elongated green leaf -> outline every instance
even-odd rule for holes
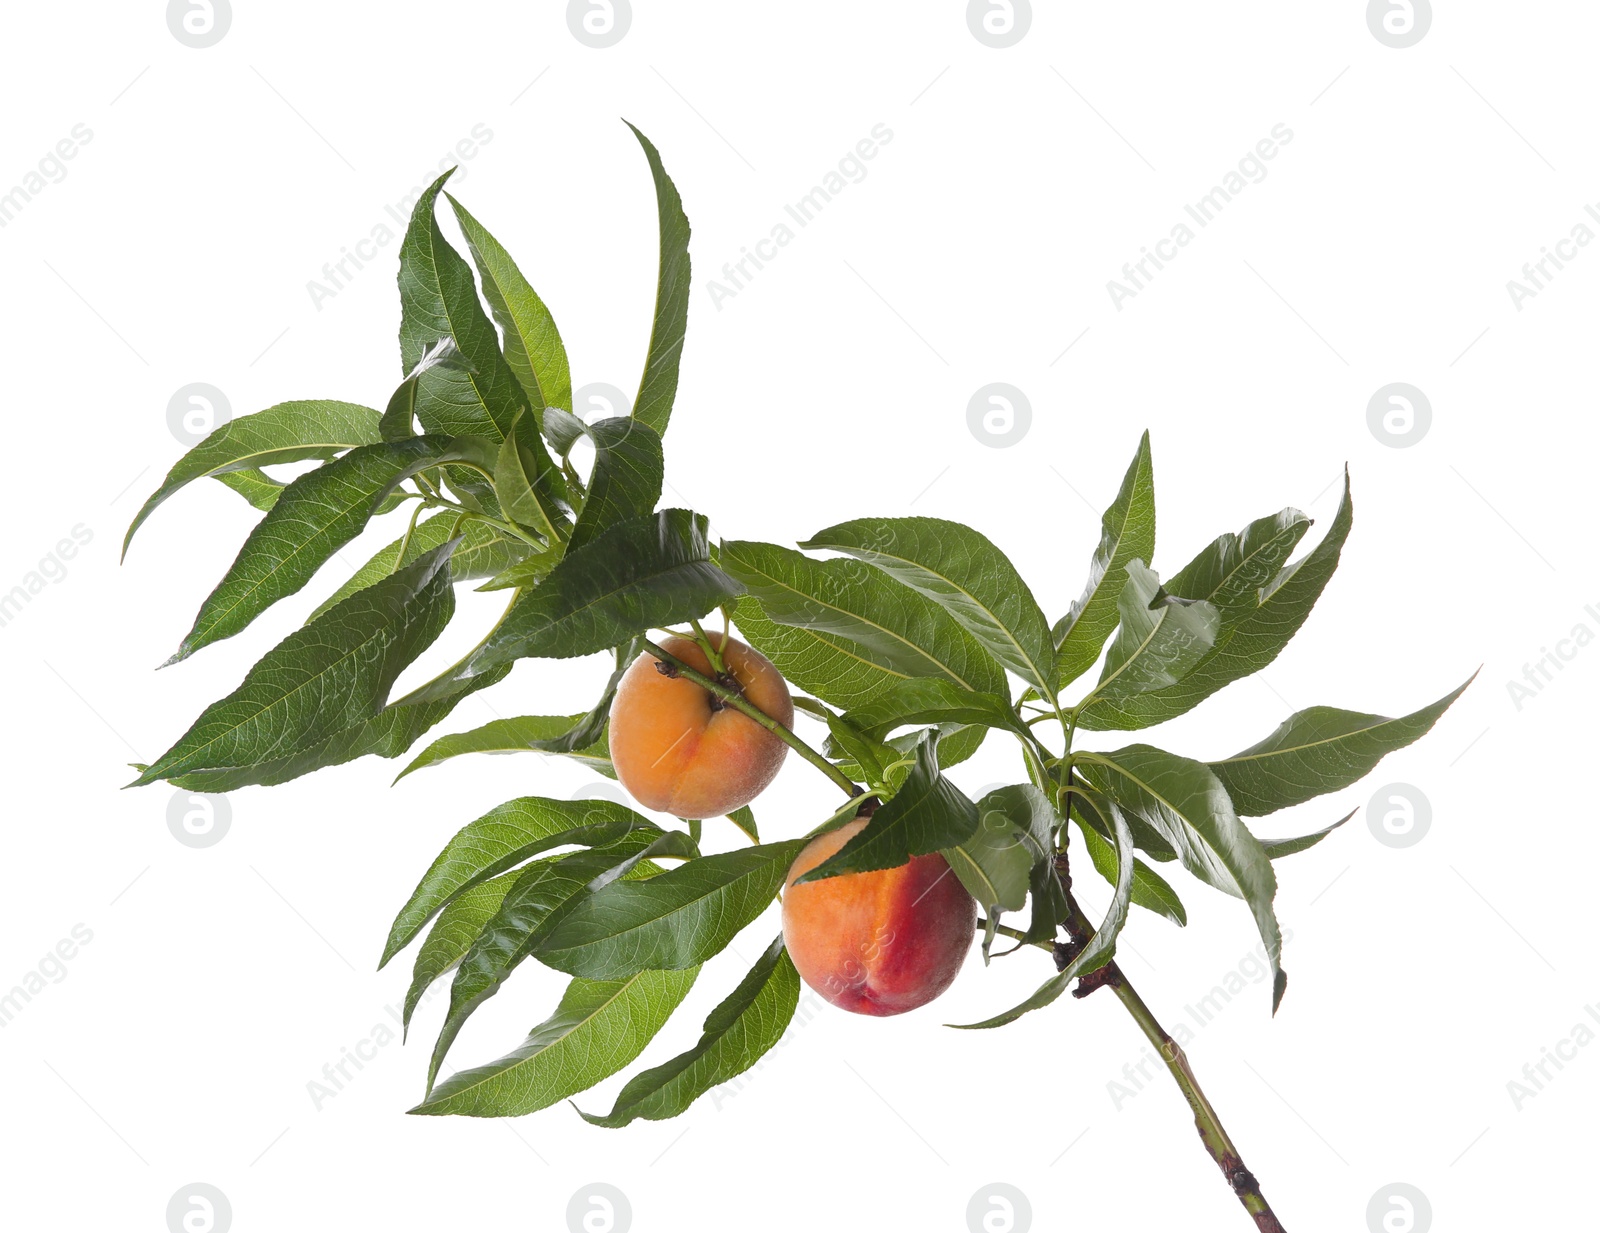
[[[1002,552],[981,534],[961,524],[930,518],[857,519],[821,531],[800,547],[845,552],[872,565],[942,606],[998,661],[1047,696],[1055,695],[1055,645],[1046,619],[1021,576]]]
[[[1097,786],[1119,805],[1142,818],[1172,845],[1184,867],[1207,884],[1246,901],[1255,919],[1274,973],[1272,1008],[1275,1014],[1288,980],[1281,966],[1281,934],[1272,905],[1278,884],[1270,860],[1259,841],[1240,823],[1224,785],[1206,765],[1145,745],[1134,745],[1109,753],[1079,753],[1076,757]]]
[[[446,510],[418,522],[408,544],[403,535],[381,548],[311,614],[307,621],[314,620],[344,599],[385,577],[447,541],[458,524],[456,512]],[[483,522],[466,521],[459,524],[459,542],[451,557],[451,580],[456,583],[492,576],[527,556],[530,551],[527,545],[503,535]]]
[[[706,856],[643,882],[616,881],[575,905],[533,948],[534,956],[547,965],[570,974],[604,980],[619,979],[645,969],[681,969],[697,965],[716,954],[770,905],[803,841],[794,840]]]
[[[526,413],[519,410],[511,430],[500,446],[494,468],[494,492],[497,503],[506,519],[534,533],[546,548],[554,547],[564,538],[566,518],[553,485],[555,469]]]
[[[1020,733],[1027,730],[1005,697],[994,694],[963,689],[945,679],[925,677],[901,681],[868,703],[847,712],[844,718],[869,738],[881,741],[894,729],[904,726],[929,723],[956,723],[1001,728]]]
[[[266,410],[232,419],[212,432],[175,464],[160,487],[146,500],[127,531],[123,546],[124,557],[135,532],[156,508],[185,485],[199,478],[256,469],[268,465],[314,459],[327,460],[348,449],[378,442],[378,413],[370,408],[339,401],[313,400],[281,403]]]
[[[512,667],[508,665],[423,701],[413,693],[388,704],[374,716],[283,758],[271,758],[240,768],[189,773],[169,780],[176,786],[198,791],[220,793],[251,785],[272,785],[290,781],[309,773],[371,755],[392,759],[401,756],[425,733],[444,719],[461,700],[473,693],[497,684]]]
[[[979,829],[978,807],[940,773],[939,733],[930,731],[921,738],[915,750],[915,764],[894,797],[875,811],[867,826],[845,843],[838,852],[801,876],[797,882],[811,882],[845,873],[892,868],[905,864],[911,857],[964,844]]]
[[[425,348],[407,375],[390,397],[378,428],[383,441],[399,441],[418,435],[416,418],[419,386],[425,374],[436,368],[449,368],[467,376],[475,372],[472,364],[459,350],[453,337],[446,335]]]
[[[540,930],[589,890],[590,885],[612,872],[621,877],[620,867],[652,846],[654,839],[648,832],[634,830],[606,845],[553,860],[534,861],[519,875],[492,918],[474,940],[456,972],[446,1017],[432,1053],[427,1082],[431,1090],[439,1069],[462,1026],[478,1007],[491,997],[526,957]]]
[[[553,848],[569,845],[597,846],[615,842],[635,829],[659,837],[661,829],[626,807],[604,800],[565,801],[525,796],[502,804],[458,831],[431,866],[393,922],[379,967],[383,966],[410,941],[437,912],[464,891]]]
[[[604,419],[584,429],[595,445],[595,458],[588,485],[588,491],[571,538],[572,550],[592,541],[607,528],[620,522],[649,515],[661,499],[664,471],[662,438],[645,422],[628,416]]]
[[[460,895],[440,912],[418,952],[403,1009],[403,1030],[408,1030],[410,1021],[422,997],[434,982],[457,967],[483,929],[495,915],[511,887],[522,875],[522,871],[512,871],[477,885]]]
[[[1100,702],[1079,714],[1079,725],[1087,730],[1129,730],[1147,727],[1184,713],[1225,686],[1268,666],[1299,630],[1335,570],[1351,525],[1352,507],[1347,477],[1341,504],[1324,539],[1304,557],[1284,567],[1261,593],[1259,603],[1224,629],[1213,649],[1175,684],[1115,702]]]
[[[656,302],[649,349],[638,393],[632,415],[664,437],[676,395],[691,292],[690,228],[680,197],[654,145],[635,127],[630,125],[648,160],[656,191],[660,240],[660,256]]]
[[[273,479],[260,469],[246,469],[216,474],[214,478],[240,495],[256,509],[265,512],[273,507],[287,485],[283,482]]]
[[[178,742],[142,773],[136,783],[141,785],[191,772],[246,768],[289,756],[378,715],[398,674],[435,640],[455,611],[448,564],[451,545],[445,544],[388,579],[345,600],[319,620],[289,635],[252,667],[242,684],[231,694],[207,708]]]
[[[1206,602],[1181,600],[1164,592],[1156,575],[1137,559],[1126,564],[1127,581],[1117,603],[1122,620],[1107,655],[1100,681],[1082,705],[1087,708],[1102,700],[1113,706],[1139,694],[1161,689],[1181,681],[1213,646],[1222,620],[1216,608]]]
[[[1359,811],[1353,811],[1331,825],[1319,831],[1307,835],[1289,838],[1261,840],[1262,847],[1270,859],[1274,860],[1308,850],[1318,844],[1334,831],[1346,824]]]
[[[970,1029],[984,1029],[1002,1026],[1055,1001],[1074,979],[1100,969],[1114,957],[1116,940],[1125,922],[1132,891],[1134,861],[1132,835],[1116,803],[1100,798],[1091,798],[1094,802],[1090,807],[1100,810],[1115,837],[1119,861],[1119,873],[1114,889],[1112,901],[1102,922],[1088,942],[1068,964],[1019,1005],[994,1017],[974,1024],[950,1025]]]
[[[798,1004],[800,979],[779,935],[731,994],[706,1017],[702,1037],[694,1047],[661,1065],[639,1073],[624,1086],[608,1116],[579,1113],[592,1124],[618,1129],[636,1119],[663,1120],[682,1114],[696,1099],[749,1069],[783,1037]]]
[[[449,193],[447,195],[482,281],[483,293],[503,334],[505,359],[520,383],[533,411],[549,406],[570,410],[572,393],[568,357],[553,316],[502,245]]]
[[[601,737],[587,746],[566,750],[552,750],[549,746],[560,742],[589,716],[583,714],[569,716],[529,716],[499,719],[467,732],[442,737],[432,743],[399,773],[396,779],[466,754],[481,753],[560,752],[611,778],[615,778],[602,725]]]
[[[761,611],[743,602],[735,614],[741,630],[792,681],[834,705],[848,707],[868,702],[906,678],[942,677],[962,688],[1003,695],[1007,690],[1003,670],[959,624],[935,602],[858,562],[847,560],[815,561],[793,550],[754,541],[723,542],[719,558],[724,569],[746,586]]]
[[[517,411],[528,406],[528,397],[500,349],[499,335],[479,301],[471,267],[445,239],[434,214],[437,196],[453,172],[446,172],[424,192],[415,207],[400,252],[399,284],[402,306],[400,342],[403,371],[410,374],[441,339],[452,338],[463,363],[438,364],[425,370],[416,384],[414,411],[426,432],[460,436],[479,436],[498,443],[508,434]]]
[[[990,917],[997,919],[1001,911],[1018,911],[1025,905],[1033,854],[1008,815],[996,810],[983,810],[980,804],[978,830],[963,843],[940,851],[964,886]]]
[[[572,980],[554,1015],[534,1029],[522,1046],[497,1062],[456,1073],[439,1084],[411,1113],[481,1116],[517,1116],[539,1110],[586,1089],[619,1070],[639,1055],[689,992],[699,968],[678,971],[642,971],[619,981]]]
[[[740,591],[740,585],[711,563],[705,517],[683,510],[665,510],[655,515],[616,524],[587,545],[567,554],[538,588],[522,596],[478,652],[462,668],[463,679],[521,657],[568,658],[590,654],[624,644],[645,631],[703,615]]]
[[[300,590],[334,553],[358,535],[396,484],[437,458],[458,454],[456,443],[440,437],[422,437],[403,442],[363,446],[294,480],[253,530],[225,576],[204,602],[192,628],[168,663],[179,662],[207,644],[237,634],[273,603]]]
[[[1090,564],[1089,579],[1081,596],[1051,632],[1058,648],[1056,670],[1057,688],[1063,688],[1092,667],[1118,622],[1118,602],[1127,580],[1126,567],[1132,560],[1153,561],[1156,529],[1152,459],[1147,429],[1116,496],[1102,517],[1102,537]]]
[[[1312,524],[1308,516],[1289,507],[1276,514],[1256,520],[1237,534],[1225,534],[1211,543],[1169,581],[1168,590],[1175,595],[1210,602],[1220,613],[1226,628],[1258,607],[1261,591],[1271,583]]]
[[[1264,740],[1231,757],[1208,764],[1226,788],[1238,812],[1245,816],[1262,816],[1350,786],[1368,774],[1383,757],[1421,738],[1470,684],[1472,678],[1438,701],[1399,719],[1318,706],[1295,713]]]
[[[1030,923],[1023,940],[1030,942],[1054,939],[1058,925],[1068,914],[1067,904],[1055,868],[1056,836],[1062,824],[1061,816],[1044,792],[1031,784],[1017,784],[994,789],[978,801],[978,809],[987,826],[994,815],[1002,815],[1008,820],[1027,857],[1026,886],[1032,901]]]
[[[1187,925],[1186,910],[1174,889],[1142,860],[1135,858],[1133,875],[1132,903],[1158,914],[1180,926]],[[1093,867],[1108,882],[1115,886],[1120,875],[1120,863],[1114,846],[1101,836],[1095,827],[1083,822],[1080,830]]]

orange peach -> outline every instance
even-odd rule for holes
[[[684,818],[701,819],[729,814],[753,800],[776,777],[788,747],[776,736],[702,686],[682,676],[662,674],[657,658],[646,652],[623,675],[610,712],[610,754],[620,782],[643,806]],[[722,656],[730,681],[755,708],[787,727],[793,726],[794,708],[787,685],[770,661],[743,643],[715,633],[707,635]],[[664,650],[707,676],[715,675],[707,656],[693,640],[672,637],[661,644]]]
[[[930,852],[894,869],[846,874],[798,885],[795,880],[830,857],[867,825],[867,817],[859,818],[814,840],[802,850],[789,871],[782,903],[783,934],[788,951],[804,981],[834,1005],[856,1013],[884,1016],[910,1011],[940,996],[954,980],[973,941],[978,907],[942,855]]]

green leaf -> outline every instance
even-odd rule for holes
[[[989,916],[998,917],[1000,911],[1019,911],[1025,904],[1033,858],[1032,850],[1019,836],[1018,830],[1007,814],[996,810],[984,810],[979,806],[979,829],[962,844],[940,850],[959,879]]]
[[[656,839],[643,831],[630,831],[610,844],[557,859],[534,861],[521,872],[500,905],[474,941],[459,966],[452,985],[449,1008],[431,1056],[427,1080],[430,1089],[460,1029],[479,1006],[498,991],[501,985],[528,955],[537,937],[580,897],[631,868]]]
[[[1131,901],[1181,926],[1187,925],[1186,910],[1176,892],[1164,879],[1141,860],[1135,858]],[[1115,886],[1120,875],[1120,864],[1115,849],[1096,829],[1080,819],[1080,830],[1093,867],[1108,882]]]
[[[447,194],[480,276],[484,295],[503,333],[505,358],[535,410],[549,406],[570,410],[572,393],[568,358],[553,316],[501,244],[456,199]]]
[[[895,729],[903,726],[931,723],[955,723],[1004,729],[1024,735],[1028,731],[1005,697],[994,694],[959,688],[946,679],[924,677],[901,681],[864,705],[847,711],[844,718],[870,739],[882,741]]]
[[[942,677],[962,688],[1003,695],[1007,688],[1003,671],[947,612],[931,600],[854,560],[815,561],[789,548],[747,541],[724,541],[718,558],[724,569],[744,584],[761,609],[742,602],[735,614],[741,630],[792,681],[826,701],[846,708],[867,703],[906,678]]]
[[[438,1085],[412,1112],[420,1114],[460,1114],[474,1116],[515,1116],[537,1111],[588,1088],[621,1069],[639,1055],[689,992],[699,968],[682,971],[643,971],[618,981],[573,980],[553,1016],[534,1029],[521,1047],[495,1062],[454,1074]]]
[[[1342,500],[1325,539],[1301,559],[1284,567],[1262,592],[1258,604],[1225,628],[1214,647],[1178,683],[1114,703],[1100,702],[1079,714],[1079,725],[1086,730],[1129,730],[1147,727],[1181,715],[1228,684],[1263,669],[1273,661],[1301,627],[1338,564],[1340,553],[1350,529],[1353,514],[1347,476]]]
[[[217,474],[214,478],[240,495],[255,508],[263,512],[271,510],[287,485],[272,478],[259,469],[245,469]]]
[[[793,840],[705,856],[643,882],[616,881],[578,903],[532,950],[541,962],[569,974],[602,980],[619,979],[646,969],[680,969],[696,966],[716,954],[770,905],[804,840]]]
[[[1220,611],[1226,628],[1258,607],[1261,591],[1273,581],[1290,555],[1312,524],[1308,516],[1290,507],[1278,513],[1252,522],[1238,534],[1225,534],[1211,543],[1169,581],[1168,588],[1175,595],[1209,602]]]
[[[504,803],[457,832],[431,866],[393,922],[379,968],[405,947],[438,911],[463,892],[550,849],[571,844],[596,846],[614,842],[636,829],[659,837],[661,829],[626,807],[604,800],[565,801],[525,796]]]
[[[1112,901],[1102,922],[1088,942],[1068,964],[1019,1005],[999,1015],[978,1023],[954,1026],[966,1029],[985,1029],[1005,1025],[1056,1000],[1072,980],[1097,970],[1114,958],[1116,940],[1125,922],[1132,891],[1133,873],[1133,845],[1131,832],[1116,803],[1095,797],[1091,807],[1100,810],[1115,837],[1120,864]]]
[[[584,427],[596,450],[587,493],[571,539],[570,549],[581,547],[615,524],[651,514],[661,497],[664,472],[663,450],[660,436],[649,425],[631,417],[612,417]]]
[[[1399,719],[1317,706],[1294,714],[1262,741],[1231,757],[1208,764],[1226,788],[1240,815],[1262,816],[1350,786],[1366,776],[1384,756],[1410,744],[1423,736],[1471,683],[1473,678],[1431,705]]]
[[[1134,560],[1126,565],[1127,581],[1117,603],[1122,619],[1108,653],[1099,683],[1079,706],[1086,709],[1102,701],[1114,707],[1132,697],[1175,684],[1189,672],[1214,645],[1220,625],[1219,613],[1209,602],[1180,600],[1164,591],[1157,576],[1140,561]]]
[[[448,564],[451,545],[447,543],[388,579],[345,600],[320,619],[291,634],[258,661],[235,691],[206,709],[181,739],[135,781],[141,785],[191,772],[253,767],[290,756],[378,714],[400,672],[436,639],[455,612]]]
[[[711,563],[706,518],[685,510],[666,510],[650,516],[616,524],[582,548],[569,552],[539,587],[519,598],[494,632],[462,668],[463,679],[519,657],[572,658],[622,645],[645,631],[703,615],[740,590],[740,585]]]
[[[1054,696],[1056,651],[1048,623],[1027,585],[1004,554],[984,536],[962,524],[931,518],[856,519],[824,530],[800,547],[837,550],[866,561],[942,606],[1000,663],[1047,696]]]
[[[435,368],[451,368],[463,374],[472,374],[473,367],[457,348],[453,337],[445,336],[424,349],[414,366],[390,397],[379,426],[381,439],[385,441],[399,441],[418,435],[416,428],[418,389],[424,374]]]
[[[1263,849],[1271,859],[1275,860],[1310,849],[1350,820],[1359,811],[1353,811],[1324,829],[1307,835],[1292,838],[1261,840]]]
[[[616,1129],[637,1119],[662,1120],[681,1115],[696,1099],[749,1069],[783,1037],[798,1004],[800,979],[778,936],[735,989],[706,1018],[701,1039],[693,1048],[661,1065],[642,1072],[625,1084],[609,1115],[600,1116],[579,1112],[589,1123]]]
[[[458,436],[479,436],[498,443],[508,434],[518,410],[529,405],[527,395],[501,351],[498,333],[479,301],[471,267],[446,240],[435,218],[436,198],[453,171],[440,176],[418,199],[400,250],[399,284],[402,306],[400,341],[403,370],[411,374],[442,339],[453,339],[462,363],[437,364],[422,371],[415,387],[414,412],[426,432]]]
[[[555,750],[548,747],[560,742],[589,716],[581,714],[570,716],[530,716],[499,719],[467,732],[441,737],[430,745],[399,773],[395,781],[415,771],[438,765],[452,758],[475,753],[560,752],[611,778],[615,778],[603,729],[600,738],[585,747],[574,746],[571,750]]]
[[[1275,1014],[1288,980],[1281,967],[1281,933],[1272,907],[1278,883],[1269,858],[1259,841],[1240,822],[1225,788],[1207,765],[1146,745],[1134,745],[1109,753],[1081,752],[1074,756],[1100,789],[1118,804],[1139,816],[1167,840],[1186,869],[1209,885],[1246,901],[1255,919],[1274,973],[1272,1006]]]
[[[494,491],[497,502],[506,519],[536,534],[547,548],[556,546],[564,537],[565,514],[552,487],[554,464],[540,446],[531,449],[524,441],[534,434],[521,428],[525,413],[519,410],[510,431],[498,450],[494,468]]]
[[[752,810],[746,805],[726,816],[754,843],[759,845],[760,841],[756,819]]]
[[[402,559],[400,553],[405,536],[399,537],[379,550],[310,615],[313,621],[345,598],[371,585],[447,541],[456,527],[457,513],[445,510],[418,522]],[[526,544],[503,535],[485,523],[469,520],[461,523],[458,532],[460,540],[451,557],[451,580],[457,583],[495,575],[528,555],[530,550]]]
[[[311,459],[326,460],[347,449],[379,442],[377,411],[347,402],[313,400],[281,403],[266,410],[230,420],[211,433],[173,466],[163,483],[144,503],[125,534],[123,556],[136,531],[159,505],[194,479],[257,469],[263,466]]]
[[[403,1030],[407,1030],[415,1010],[425,992],[436,980],[457,967],[485,926],[496,913],[508,892],[521,875],[521,871],[512,871],[475,886],[462,894],[441,911],[418,952],[403,1009]]]
[[[664,437],[676,395],[691,292],[690,227],[680,197],[655,147],[635,126],[630,125],[648,160],[656,191],[660,240],[660,255],[657,294],[649,351],[632,415]]]
[[[894,797],[876,810],[867,826],[849,840],[838,852],[801,876],[798,882],[811,882],[849,872],[861,872],[898,867],[916,856],[964,844],[979,829],[978,807],[940,773],[939,734],[931,730],[920,739],[915,751],[915,764]]]
[[[1118,603],[1127,579],[1126,569],[1131,560],[1153,561],[1156,527],[1152,460],[1147,429],[1117,495],[1102,517],[1102,537],[1090,565],[1089,579],[1082,594],[1052,632],[1058,648],[1056,670],[1057,688],[1063,688],[1087,671],[1097,659],[1119,620]]]
[[[227,573],[203,603],[192,628],[168,663],[177,663],[208,644],[237,634],[273,603],[300,590],[338,549],[357,537],[396,484],[442,457],[461,455],[460,444],[438,437],[425,437],[361,447],[294,480],[251,533]]]
[[[287,757],[270,760],[227,771],[203,771],[172,778],[172,784],[195,791],[220,793],[251,785],[273,785],[289,781],[322,768],[346,763],[371,754],[390,759],[400,757],[426,732],[446,718],[461,700],[473,693],[497,684],[510,671],[510,664],[437,696],[420,701],[415,692],[385,706],[378,714]]]

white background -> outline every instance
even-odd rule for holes
[[[306,285],[420,187],[476,124],[492,134],[452,187],[515,254],[558,316],[578,383],[637,386],[655,286],[654,202],[626,116],[657,142],[694,223],[695,295],[669,457],[669,500],[708,512],[721,535],[791,543],[848,515],[921,513],[969,521],[1007,549],[1053,618],[1077,595],[1105,506],[1145,426],[1153,430],[1161,529],[1156,565],[1169,574],[1213,536],[1290,503],[1328,524],[1348,460],[1357,514],[1342,566],[1298,640],[1273,666],[1151,737],[1200,758],[1230,754],[1313,703],[1402,715],[1484,671],[1433,733],[1350,790],[1266,821],[1270,834],[1296,834],[1363,810],[1325,845],[1279,864],[1290,990],[1275,1021],[1265,983],[1232,1002],[1189,1049],[1209,1093],[1289,1229],[1366,1229],[1369,1199],[1396,1181],[1421,1188],[1439,1230],[1521,1227],[1589,1203],[1600,1048],[1584,1046],[1519,1111],[1506,1087],[1600,1003],[1593,951],[1593,698],[1600,649],[1584,648],[1519,709],[1506,685],[1581,624],[1600,634],[1592,507],[1596,250],[1585,250],[1519,311],[1505,286],[1599,201],[1592,4],[1448,4],[1409,50],[1387,48],[1369,31],[1362,2],[1038,6],[1025,38],[1003,51],[977,41],[960,4],[638,5],[626,38],[601,51],[576,40],[559,3],[331,4],[237,2],[226,38],[197,51],[170,34],[160,3],[14,6],[8,13],[0,192],[23,180],[80,123],[93,137],[0,231],[8,438],[0,593],[21,584],[77,525],[93,537],[1,630],[9,794],[0,931],[0,992],[24,981],[78,924],[93,934],[4,1028],[6,1207],[13,1228],[162,1230],[173,1193],[201,1181],[227,1194],[234,1228],[563,1229],[573,1192],[601,1180],[628,1194],[635,1229],[966,1229],[969,1198],[996,1181],[1028,1195],[1034,1228],[1248,1228],[1164,1074],[1118,1107],[1109,1088],[1144,1042],[1110,995],[1061,1002],[994,1034],[946,1030],[1011,1005],[1049,974],[1037,953],[969,968],[939,1004],[886,1022],[821,1008],[734,1093],[705,1098],[680,1120],[601,1131],[561,1106],[515,1122],[411,1118],[441,1001],[318,1109],[307,1085],[391,1020],[410,962],[373,972],[390,916],[452,831],[510,795],[572,796],[595,781],[581,767],[532,757],[464,760],[388,787],[396,766],[369,759],[283,787],[236,792],[222,842],[194,850],[168,831],[169,788],[121,792],[129,761],[151,759],[388,536],[385,524],[245,634],[155,676],[254,519],[220,484],[197,484],[155,515],[119,569],[125,524],[182,449],[166,425],[173,392],[206,381],[241,415],[291,397],[381,404],[398,378],[396,241],[319,309]],[[1188,929],[1136,912],[1121,957],[1157,1013],[1174,1023],[1256,945],[1245,909],[1184,879]],[[1115,308],[1105,286],[1280,123],[1294,140],[1141,294]],[[715,304],[709,283],[880,123],[894,136],[854,182],[737,296]],[[440,729],[587,707],[604,674],[600,661],[527,664]],[[475,1018],[456,1046],[457,1065],[498,1057],[553,1007],[562,979],[529,966]],[[832,805],[829,785],[794,759],[756,807],[765,835],[799,834]],[[1034,419],[1020,445],[992,449],[968,431],[967,399],[995,380],[1025,391]],[[1368,398],[1396,380],[1426,391],[1434,419],[1420,443],[1396,449],[1368,430]],[[1426,794],[1433,826],[1415,847],[1386,847],[1366,825],[1368,799],[1395,781]],[[743,967],[715,963],[643,1063],[683,1049]],[[969,789],[1021,775],[998,740],[955,775]],[[415,671],[444,663],[496,606],[467,593],[462,624]],[[750,959],[777,928],[774,914],[736,943]],[[621,1077],[577,1101],[604,1111]]]

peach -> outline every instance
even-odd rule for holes
[[[796,879],[830,857],[866,826],[869,818],[858,816],[855,820],[810,842],[800,853],[790,869],[782,902],[783,933],[789,954],[806,983],[834,1005],[858,1013],[885,1016],[916,1009],[937,997],[953,983],[973,941],[978,906],[941,855],[930,852],[896,868],[838,876],[796,885]]]
[[[631,665],[619,685],[610,713],[610,753],[620,782],[641,805],[683,818],[702,819],[726,815],[749,803],[772,782],[789,748],[776,736],[702,686],[682,676],[662,674],[657,658],[647,652]],[[758,710],[787,727],[793,726],[794,709],[788,687],[772,663],[745,644],[713,632],[707,637],[722,655],[729,679]],[[672,637],[661,648],[707,676],[715,675],[707,656],[692,639]]]

